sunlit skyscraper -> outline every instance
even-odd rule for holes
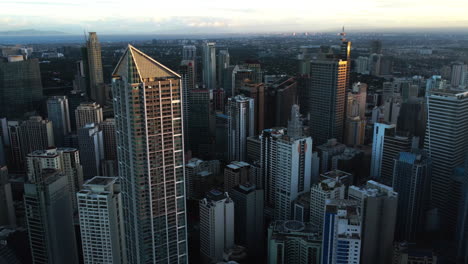
[[[104,83],[103,78],[103,74],[101,54],[101,46],[98,40],[96,32],[89,32],[89,38],[87,41],[87,52],[89,68],[89,79],[90,83],[89,92],[88,96],[93,100],[97,102],[101,105],[104,105],[106,100]]]
[[[114,70],[112,83],[116,129],[117,151],[122,190],[125,227],[127,263],[187,263],[187,243],[185,201],[183,134],[182,123],[181,78],[178,74],[135,48],[129,45]]]

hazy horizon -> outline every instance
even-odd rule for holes
[[[73,2],[52,0],[41,0],[10,1],[0,0],[2,7],[0,11],[0,31],[11,31],[28,29],[60,31],[71,34],[81,34],[85,31],[94,31],[106,34],[214,34],[303,32],[337,32],[345,24],[347,31],[360,31],[423,30],[466,29],[468,18],[465,14],[468,10],[465,0],[448,0],[442,3],[434,0],[414,0],[409,3],[403,0],[361,0],[357,1],[337,0],[330,4],[326,2],[314,2],[302,0],[289,0],[286,4],[268,2],[264,0],[255,1],[239,0],[234,2],[207,0],[200,2],[181,0],[177,2],[167,1],[163,2],[136,0],[130,2],[121,0],[78,0]]]

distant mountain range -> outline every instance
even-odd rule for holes
[[[57,31],[46,31],[31,29],[24,29],[26,30],[7,31],[0,31],[0,36],[38,36],[57,35],[64,35],[68,34],[63,32]]]

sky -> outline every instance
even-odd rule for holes
[[[109,34],[150,34],[159,33],[163,34],[230,33],[295,32],[306,32],[337,31],[345,24],[347,31],[356,31],[405,28],[468,28],[468,0],[365,0],[286,0],[282,1],[272,0],[107,0],[0,0],[0,31],[7,31],[27,29],[63,31],[72,34],[82,34],[83,30]]]

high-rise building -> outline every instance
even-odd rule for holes
[[[183,48],[182,54],[183,60],[191,60],[196,61],[197,54],[196,53],[196,47],[193,45],[184,45]]]
[[[397,243],[394,248],[393,253],[393,257],[392,264],[414,264],[418,263],[431,264],[435,264],[439,263],[437,253],[433,250],[429,248],[425,248],[420,246],[416,243],[403,242],[401,243]]]
[[[246,60],[244,63],[244,67],[253,71],[252,80],[253,82],[258,83],[262,83],[263,75],[262,77],[261,65],[260,61],[256,60]]]
[[[360,56],[356,59],[355,60],[355,69],[354,71],[360,74],[369,74],[369,59],[368,57]]]
[[[73,210],[71,196],[69,189],[67,176],[53,169],[44,169],[24,185],[24,195],[25,215],[29,237],[29,241],[33,263],[38,264],[79,263],[73,219]]]
[[[342,141],[345,116],[345,103],[346,91],[348,87],[350,65],[351,61],[349,59],[351,42],[343,41],[341,47],[341,53],[337,56],[314,60],[310,61],[310,80],[306,86],[307,91],[305,100],[304,111],[310,115],[310,123],[311,135],[317,145],[324,144],[329,138],[336,138],[340,141]]]
[[[112,89],[116,127],[117,151],[123,200],[126,244],[127,263],[188,263],[187,246],[184,165],[182,105],[182,94],[179,75],[155,60],[133,47],[129,44],[113,73]]]
[[[211,149],[213,141],[214,120],[213,109],[210,98],[211,98],[211,91],[206,89],[189,90],[189,100],[188,104],[189,110],[189,118],[184,117],[185,122],[188,123],[188,129],[185,129],[187,136],[184,138],[189,141],[190,148],[195,156],[205,158],[209,157],[212,152]]]
[[[99,128],[102,130],[103,134],[104,157],[105,160],[112,160],[117,161],[117,147],[116,143],[115,126],[115,119],[111,118],[108,118],[99,124]]]
[[[231,82],[230,89],[227,87],[225,88],[228,96],[230,97],[235,96],[240,94],[240,89],[244,82],[250,82],[255,79],[254,78],[255,72],[251,69],[246,68],[242,66],[236,65],[232,70]]]
[[[217,88],[216,77],[216,50],[215,46],[216,44],[212,42],[208,42],[203,44],[203,84],[204,82],[206,88],[210,90],[216,89]]]
[[[230,56],[228,50],[220,50],[218,55],[217,58],[217,82],[219,85],[217,86],[223,85],[224,82],[225,72],[228,68],[230,65]],[[224,87],[223,87],[221,88],[226,88]]]
[[[443,78],[439,75],[434,75],[426,80],[426,92],[433,90],[442,90],[446,88],[447,84],[446,85],[446,80],[442,79]]]
[[[229,117],[228,122],[228,160],[231,161],[235,160],[242,161],[246,160],[246,151],[247,137],[254,136],[255,122],[255,110],[254,99],[246,97],[242,95],[228,98],[227,112]]]
[[[322,230],[323,224],[325,211],[325,203],[327,199],[344,199],[347,191],[347,187],[345,183],[348,179],[348,174],[344,172],[338,171],[330,172],[323,174],[319,177],[319,182],[311,187],[310,192],[310,221],[315,224]],[[332,177],[327,176],[331,174]],[[333,177],[335,175],[338,177]]]
[[[232,161],[230,164],[226,165],[225,169],[224,170],[224,191],[230,193],[230,192],[234,187],[239,185],[240,184],[246,184],[251,181],[250,180],[250,164],[247,163],[242,161]]]
[[[365,120],[366,118],[365,114],[366,112],[367,87],[367,84],[358,82],[352,85],[352,89],[348,92],[347,97],[347,103],[346,116],[349,117],[354,117],[359,116],[361,120]]]
[[[43,95],[41,77],[38,59],[23,60],[23,56],[9,56],[8,60],[4,61],[0,57],[0,112],[3,117],[11,118],[20,117],[26,112],[31,111],[35,111],[37,106],[42,99]]]
[[[451,72],[451,78],[450,82],[452,87],[457,88],[465,88],[468,84],[468,83],[466,83],[468,76],[468,65],[458,62],[460,63],[455,63],[452,65]]]
[[[103,106],[106,101],[106,95],[103,76],[103,72],[101,54],[101,46],[98,40],[96,32],[89,32],[89,36],[87,42],[87,57],[89,68],[89,77],[90,85],[88,95],[92,100]]]
[[[413,149],[417,149],[418,147],[419,139],[416,137],[411,137],[404,135],[399,135],[397,131],[395,134],[390,133],[385,136],[384,139],[382,151],[382,158],[381,163],[380,174],[377,179],[381,182],[390,186],[393,180],[393,176],[394,164],[393,159],[397,156],[399,152],[409,152]],[[386,132],[391,132],[390,130]]]
[[[304,223],[299,221],[289,220],[287,221],[276,221],[272,223],[268,229],[268,263],[275,264],[287,263],[308,264],[321,264],[321,253],[322,235],[320,230],[312,223]]]
[[[115,177],[107,177],[97,176],[85,182],[82,190],[76,193],[76,197],[78,204],[78,208],[81,238],[83,254],[83,259],[85,264],[96,263],[117,263],[115,264],[125,263],[126,258],[125,253],[124,225],[122,205],[122,199],[120,191],[120,186]]]
[[[451,201],[448,199],[450,191],[450,183],[449,178],[454,168],[464,163],[466,152],[468,145],[468,120],[466,120],[464,113],[468,112],[468,92],[444,91],[436,91],[432,90],[427,96],[428,119],[427,122],[426,135],[424,141],[424,149],[428,150],[428,155],[432,162],[431,193],[431,207],[438,208],[442,218],[442,226],[447,227],[452,227],[456,226],[456,220],[457,216],[452,214],[448,209],[448,205]]]
[[[229,194],[235,205],[235,224],[236,236],[235,238],[236,244],[245,246],[249,255],[252,256],[263,256],[264,226],[263,210],[264,208],[264,190],[258,190],[254,184],[247,183],[236,186],[232,189]]]
[[[210,160],[206,161],[195,158],[192,158],[185,166],[186,191],[186,195],[187,199],[202,199],[206,193],[214,187],[212,183],[212,178],[217,178],[220,173],[220,160]]]
[[[47,108],[48,118],[52,123],[54,133],[54,137],[55,145],[62,147],[64,142],[64,136],[71,132],[70,116],[69,111],[68,100],[66,96],[53,96],[47,100]]]
[[[181,77],[182,88],[183,94],[182,93],[183,99],[183,106],[184,126],[185,128],[189,128],[188,121],[189,120],[190,106],[189,101],[190,91],[195,90],[196,84],[195,60],[183,60],[179,68]],[[184,137],[185,143],[185,147],[188,147],[188,136]]]
[[[234,226],[235,222],[234,211],[234,203],[227,193],[223,193],[217,190],[210,190],[204,199],[200,200],[199,206],[200,212],[200,250],[203,263],[211,263],[223,260],[223,254],[226,249],[231,249],[234,245]]]
[[[343,263],[360,263],[361,242],[361,230],[362,226],[359,209],[359,204],[357,201],[347,200],[327,200],[326,203],[324,218],[323,234],[322,253],[322,264]]]
[[[241,85],[240,92],[241,94],[254,100],[254,112],[255,116],[254,121],[254,132],[256,136],[261,133],[265,127],[264,125],[265,115],[265,86],[261,83],[245,82]]]
[[[431,166],[431,162],[424,152],[400,152],[398,156],[394,158],[393,184],[393,188],[398,194],[398,214],[396,232],[397,239],[400,241],[413,241],[417,238],[419,233],[422,232],[425,225],[425,214],[428,209],[430,193]]]
[[[277,79],[273,82],[265,86],[265,111],[265,121],[264,128],[279,127],[286,127],[289,119],[290,115],[289,115],[292,105],[297,103],[297,83],[296,79],[286,76],[284,76]]]
[[[13,198],[12,193],[11,184],[9,183],[8,170],[6,166],[0,166],[0,226],[16,226],[16,218]]]
[[[21,122],[19,127],[20,131],[19,139],[22,150],[23,157],[28,153],[38,150],[46,149],[49,147],[55,146],[54,140],[53,125],[50,120],[43,119],[39,116],[31,116],[28,120]],[[12,134],[12,132],[9,133]]]
[[[265,195],[265,207],[274,208],[273,216],[275,220],[291,220],[293,211],[292,203],[299,195],[309,191],[311,185],[312,163],[312,138],[303,136],[295,138],[291,137],[285,133],[284,129],[265,129],[260,137],[261,143],[260,165],[262,172],[261,177],[264,181]]]
[[[396,130],[395,125],[391,124],[379,123],[375,123],[374,126],[372,152],[371,171],[370,178],[380,178],[381,176],[383,153],[384,144],[386,135],[392,134]]]
[[[95,123],[90,123],[78,129],[78,140],[80,152],[80,159],[83,166],[83,171],[84,179],[89,179],[95,176],[101,175],[102,169],[102,162],[104,159],[104,146],[103,133]]]
[[[28,179],[31,180],[38,177],[43,169],[54,169],[65,175],[68,181],[67,187],[68,186],[71,197],[73,208],[76,209],[76,197],[73,195],[81,189],[83,182],[83,169],[80,163],[79,152],[77,149],[69,148],[49,148],[44,150],[37,150],[32,152],[27,155],[27,171]]]
[[[75,110],[83,103],[87,101],[86,94],[85,92],[72,91],[67,95],[68,101],[69,111],[71,130],[75,132],[76,132],[77,129],[76,124],[76,117]]]
[[[98,104],[94,102],[90,103],[81,103],[75,110],[76,129],[82,128],[84,126],[89,123],[100,124],[103,120],[103,116],[102,107]]]
[[[382,42],[379,40],[372,40],[371,43],[371,47],[370,51],[371,53],[382,54]]]
[[[353,186],[349,187],[348,192],[349,199],[355,200],[359,201],[361,210],[362,232],[361,263],[385,263],[390,264],[392,259],[392,253],[397,214],[398,194],[390,187],[371,180],[361,187]]]

